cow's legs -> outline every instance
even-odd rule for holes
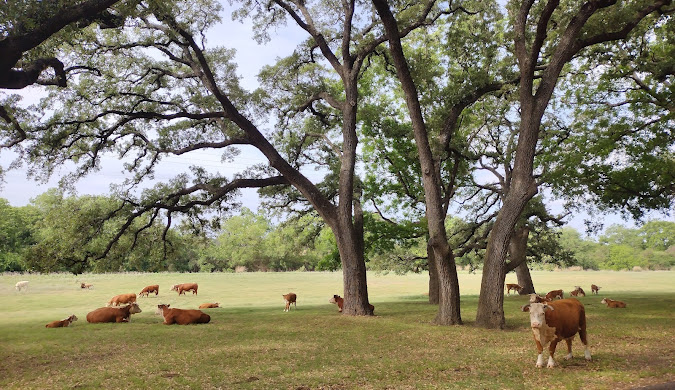
[[[553,368],[555,365],[554,354],[556,349],[557,343],[560,341],[557,339],[553,339],[550,344],[549,349],[549,353],[550,353],[548,361],[547,368]]]
[[[543,367],[544,362],[543,353],[543,347],[541,343],[536,338],[535,340],[538,351],[538,355],[536,365],[536,367],[540,368]]]
[[[585,358],[586,360],[591,361],[592,359],[590,349],[588,346],[587,338],[587,334],[585,326],[582,326],[579,331],[579,336],[585,348],[585,353],[584,351]]]
[[[565,339],[567,346],[568,353],[565,357],[566,360],[568,360],[572,358],[572,345],[573,337],[572,337]]]

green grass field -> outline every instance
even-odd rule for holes
[[[539,292],[562,288],[566,293],[579,284],[589,293],[591,282],[601,286],[600,295],[581,298],[586,308],[593,362],[585,362],[578,336],[573,343],[574,359],[564,361],[564,342],[556,354],[559,367],[535,369],[536,351],[529,325],[529,315],[518,310],[528,297],[514,296],[505,297],[506,329],[500,332],[473,327],[481,275],[460,273],[463,326],[444,327],[431,325],[437,307],[427,304],[427,275],[368,275],[370,301],[375,305],[376,317],[344,317],[327,300],[334,294],[342,294],[342,273],[141,274],[59,275],[0,275],[0,389],[143,389],[619,389],[630,388],[675,380],[675,272],[533,272],[533,279]],[[148,284],[160,284],[160,296],[138,299],[143,312],[133,316],[129,324],[88,324],[85,317],[88,312],[104,305],[114,294],[138,292]],[[220,302],[222,308],[204,310],[212,316],[209,325],[165,326],[155,311],[157,303],[170,303],[172,307],[193,308],[204,302]],[[173,283],[199,282],[199,295],[178,296],[168,290]],[[75,313],[80,319],[69,328],[45,329],[44,324]],[[284,314],[282,294],[292,291],[298,294],[298,309]],[[604,296],[628,302],[628,309],[608,309],[599,303]],[[16,292],[13,285],[20,280],[30,280],[28,291]],[[93,290],[80,290],[79,282],[94,283]],[[515,282],[515,275],[508,275],[507,282]]]

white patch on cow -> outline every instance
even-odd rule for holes
[[[586,345],[585,352],[585,358],[586,360],[591,361],[592,359],[590,350]]]
[[[544,361],[543,354],[539,354],[537,359],[536,366],[536,367],[540,368],[543,367]]]
[[[551,368],[555,367],[555,362],[552,356],[549,356],[547,367],[547,368]]]

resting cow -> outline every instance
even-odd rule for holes
[[[547,293],[545,297],[546,298],[551,300],[557,297],[558,298],[563,299],[564,297],[563,290],[561,289],[559,290],[553,290]]]
[[[182,283],[184,284],[179,284],[172,286],[172,291],[177,291],[179,295],[183,294],[187,291],[192,291],[193,295],[198,293],[197,292],[198,288],[198,284],[196,283]]]
[[[338,312],[342,312],[343,310],[344,303],[344,299],[338,295],[334,295],[329,301],[329,303],[336,304],[337,304],[338,308]],[[370,303],[369,306],[371,313],[374,313],[374,306]]]
[[[568,353],[564,359],[572,359],[572,339],[578,332],[582,343],[585,347],[585,360],[591,360],[591,355],[587,340],[585,308],[577,299],[569,298],[547,303],[533,303],[523,306],[522,310],[530,312],[530,322],[538,352],[536,367],[542,367],[544,363],[543,348],[550,343],[549,350],[549,357],[547,367],[551,368],[555,366],[554,354],[558,342],[565,340],[568,348]]]
[[[601,302],[603,304],[607,305],[608,308],[626,308],[626,304],[625,302],[613,300],[608,298],[604,298]]]
[[[183,325],[205,323],[207,323],[211,320],[209,315],[199,310],[188,310],[172,308],[165,304],[157,305],[164,318],[164,324],[168,325],[175,324]]]
[[[583,289],[579,286],[575,286],[575,291],[574,289],[571,293],[570,291],[570,295],[577,297],[578,296],[585,297],[585,293]]]
[[[290,310],[290,305],[293,304],[296,308],[297,310],[297,302],[296,304],[297,299],[297,295],[294,293],[287,293],[289,294],[282,295],[285,301],[285,307],[284,312],[289,312]]]
[[[139,294],[139,297],[141,297],[145,295],[147,298],[149,295],[149,294],[154,292],[157,297],[159,290],[159,285],[148,285],[150,286],[146,286]]]
[[[20,281],[15,284],[16,291],[20,291],[23,289],[23,290],[27,290],[29,282],[30,281]]]
[[[507,295],[509,295],[511,290],[514,290],[519,293],[523,288],[523,287],[517,284],[506,284],[507,291]]]
[[[107,306],[119,306],[119,305],[135,303],[136,301],[136,294],[134,293],[130,293],[128,294],[122,294],[114,296],[108,303]]]
[[[81,283],[81,289],[89,289],[94,286],[92,285],[94,284],[83,283]]]
[[[600,287],[596,285],[592,284],[591,287],[592,295],[593,293],[598,294],[599,290],[602,287]]]
[[[542,297],[539,295],[535,293],[529,294],[530,297],[529,302],[532,303],[545,303],[550,302],[553,300],[548,298]]]
[[[142,311],[136,303],[131,304],[120,308],[107,307],[103,307],[95,310],[87,314],[86,318],[89,323],[102,323],[113,322],[118,323],[125,322],[129,322],[131,314],[141,313]]]
[[[78,319],[74,314],[62,320],[59,320],[51,322],[45,325],[46,328],[50,328],[67,327],[73,322],[78,320]]]
[[[214,308],[220,308],[219,303],[204,303],[199,306],[199,309]],[[168,305],[167,306],[168,308]]]

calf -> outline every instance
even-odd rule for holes
[[[604,298],[601,302],[603,304],[607,305],[608,308],[626,308],[626,304],[625,302],[613,300],[608,298]]]
[[[550,343],[549,350],[549,357],[547,367],[551,368],[555,366],[554,354],[558,342],[565,340],[568,348],[568,353],[564,359],[572,359],[572,339],[578,332],[585,349],[585,360],[591,360],[591,355],[587,340],[585,308],[577,299],[569,298],[547,303],[533,303],[523,306],[522,310],[530,313],[530,322],[538,352],[536,367],[542,367],[544,363],[543,348]]]
[[[293,304],[296,308],[297,311],[297,304],[296,299],[297,301],[297,295],[294,293],[287,293],[289,294],[282,295],[285,301],[285,307],[284,312],[289,312],[290,310],[290,305]]]
[[[173,308],[169,308],[169,305],[161,304],[157,306],[164,318],[164,324],[168,325],[175,324],[183,325],[205,323],[207,323],[211,320],[209,315],[199,310],[186,310]]]
[[[200,305],[199,304],[199,309],[214,308],[220,308],[219,303],[204,303]],[[168,305],[167,306],[168,308]]]
[[[187,291],[192,291],[193,295],[198,293],[197,292],[198,288],[198,284],[194,283],[182,283],[184,284],[179,284],[172,286],[172,291],[177,291],[179,295],[183,294]]]
[[[146,286],[139,294],[139,297],[142,297],[144,294],[147,298],[149,295],[149,294],[154,292],[156,296],[158,295],[159,287],[159,285],[148,285],[150,286]]]
[[[123,294],[117,295],[112,298],[111,299],[106,306],[119,306],[119,305],[135,303],[136,301],[136,294],[134,293],[131,293],[127,294]]]
[[[506,284],[507,291],[507,295],[509,295],[511,290],[514,290],[519,293],[523,288],[523,287],[517,284]]]
[[[81,283],[81,289],[91,289],[89,288],[93,287],[93,284]]]
[[[113,323],[129,322],[131,314],[141,313],[142,311],[136,303],[131,303],[131,304],[120,308],[104,307],[97,309],[87,314],[86,318],[89,323],[100,323],[115,322]]]
[[[571,292],[570,291],[570,295],[577,297],[578,296],[585,297],[585,293],[583,289],[579,286],[575,286],[575,290]]]
[[[342,312],[344,304],[344,299],[338,295],[334,295],[329,301],[330,302],[328,303],[337,304],[338,308],[338,312]],[[374,306],[371,304],[369,304],[369,307],[372,314],[374,314]]]
[[[552,300],[557,297],[561,299],[565,298],[564,297],[563,290],[561,289],[559,290],[553,290],[547,293],[545,297],[548,299]]]
[[[67,327],[73,322],[78,320],[78,319],[74,314],[62,320],[59,320],[51,322],[45,325],[46,328],[50,328]]]
[[[29,282],[30,281],[20,281],[15,284],[16,291],[20,291],[23,289],[23,290],[27,290]]]
[[[592,284],[591,287],[592,295],[593,293],[598,294],[598,292],[601,287],[600,287],[596,285]]]

